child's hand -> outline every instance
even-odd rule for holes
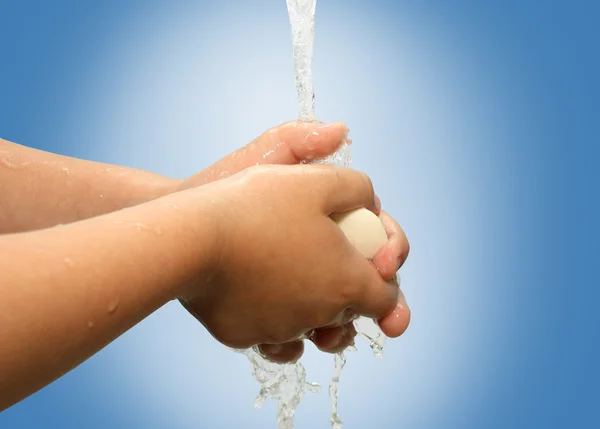
[[[396,273],[404,263],[409,253],[409,243],[401,227],[387,213],[380,211],[379,216],[385,228],[389,238],[388,244],[381,249],[372,261],[383,279],[395,283]],[[322,352],[335,353],[342,351],[354,343],[356,332],[352,320],[355,315],[346,313],[345,318],[330,326],[315,330],[309,338]],[[398,290],[398,298],[396,307],[385,317],[379,319],[379,325],[386,336],[393,338],[401,336],[407,330],[410,320],[410,311],[401,290]],[[303,354],[304,346],[302,341],[295,341],[279,345],[264,344],[260,346],[261,353],[273,361],[283,363],[296,361]]]
[[[343,123],[323,124],[312,122],[291,121],[280,125],[268,130],[250,143],[216,162],[216,163],[179,183],[178,190],[183,190],[203,185],[210,182],[228,177],[252,166],[272,164],[279,165],[291,165],[323,158],[334,153],[347,137],[348,129]]]
[[[338,323],[350,312],[375,318],[386,317],[396,308],[399,288],[386,282],[374,266],[352,247],[329,215],[361,207],[378,210],[370,180],[364,174],[348,169],[323,166],[265,166],[249,168],[242,173],[207,186],[203,191],[210,204],[211,217],[218,220],[214,227],[217,232],[218,262],[211,270],[208,285],[201,288],[200,283],[187,285],[180,297],[186,308],[221,342],[231,347],[244,348],[263,343],[280,344],[295,340],[314,329]]]
[[[187,189],[228,177],[251,166],[267,164],[295,164],[325,157],[334,153],[346,138],[348,130],[343,123],[325,124],[291,121],[268,130],[252,142],[220,160],[208,168],[181,182],[177,189]],[[373,262],[384,279],[391,280],[408,255],[408,242],[402,230],[397,223],[382,211],[380,215],[390,238],[389,244],[379,252]],[[321,351],[335,353],[344,349],[353,342],[356,334],[352,322],[316,329],[310,338]],[[381,326],[387,336],[394,337],[400,336],[409,325],[410,313],[403,295],[400,290],[398,307],[391,316],[381,320]],[[262,345],[261,350],[266,357],[278,362],[287,362],[296,360],[302,355],[304,348],[303,341],[295,341],[280,345]]]

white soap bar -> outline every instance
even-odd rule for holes
[[[342,230],[351,244],[364,256],[371,260],[377,253],[388,241],[387,233],[380,219],[372,212],[365,208],[361,208],[344,213],[332,215],[332,218]]]

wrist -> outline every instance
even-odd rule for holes
[[[170,278],[178,280],[170,285],[169,296],[170,300],[197,298],[206,292],[211,282],[218,272],[221,253],[220,238],[220,216],[214,212],[211,193],[204,189],[195,188],[187,190],[172,192],[165,196],[157,199],[146,206],[165,222],[165,234],[169,240],[166,244],[164,256],[168,265],[175,269]]]
[[[164,176],[151,174],[153,175],[145,175],[145,177],[132,180],[129,184],[131,198],[129,206],[133,206],[149,202],[176,192],[178,191],[181,183],[180,179],[174,179]]]
[[[145,174],[141,177],[134,177],[125,184],[129,197],[123,208],[132,207],[150,202],[174,193],[178,191],[181,181],[177,179],[173,179],[169,177],[152,174],[148,175]]]

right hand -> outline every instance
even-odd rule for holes
[[[365,174],[350,169],[313,165],[263,166],[250,168],[229,178],[203,186],[212,204],[210,210],[216,221],[218,258],[210,270],[208,281],[204,285],[200,281],[187,285],[180,297],[181,303],[222,343],[233,348],[246,348],[259,344],[282,344],[296,339],[316,328],[330,326],[350,312],[374,318],[384,317],[392,312],[396,306],[399,290],[385,281],[374,266],[352,247],[330,215],[361,207],[379,212],[371,182]]]
[[[408,255],[410,247],[406,235],[398,223],[388,214],[381,210],[379,216],[388,236],[388,243],[379,250],[372,261],[382,278],[399,286],[399,280],[396,276],[397,271],[402,267]],[[347,347],[354,344],[354,340],[357,333],[353,322],[346,319],[335,325],[315,330],[309,338],[319,350],[329,353],[336,353],[344,351]],[[390,314],[378,320],[379,327],[388,338],[396,338],[402,335],[409,326],[411,314],[401,289],[399,289],[397,306]],[[302,355],[304,350],[304,341],[293,341],[280,345],[260,345],[259,349],[262,355],[272,361],[280,363],[288,363],[297,361]],[[351,313],[346,315],[352,317]]]

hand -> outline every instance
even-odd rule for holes
[[[379,272],[382,278],[389,281],[393,281],[398,270],[402,267],[409,253],[409,244],[406,236],[400,226],[386,212],[382,211],[378,213],[390,240],[377,254],[372,262]],[[345,319],[331,326],[315,330],[309,338],[322,352],[337,353],[344,350],[350,345],[354,344],[356,332],[352,321],[354,314],[346,314]],[[396,338],[402,335],[408,327],[410,320],[410,311],[407,305],[402,291],[398,288],[398,297],[396,307],[385,317],[379,319],[379,325],[385,335],[391,338]],[[258,347],[264,356],[273,361],[281,363],[296,362],[304,352],[304,341],[295,341],[279,345],[264,344]]]
[[[361,207],[378,210],[370,180],[363,174],[349,169],[307,165],[303,166],[253,167],[222,181],[207,185],[204,190],[212,204],[209,209],[217,221],[219,260],[211,269],[207,286],[187,285],[180,298],[185,307],[223,344],[237,348],[245,348],[258,344],[281,344],[295,340],[313,329],[330,326],[342,320],[348,312],[379,319],[388,315],[396,308],[398,288],[386,282],[374,266],[352,247],[329,215]]]
[[[203,185],[221,179],[226,178],[252,166],[272,164],[285,165],[291,165],[323,158],[334,153],[346,139],[348,131],[347,127],[342,123],[323,124],[314,122],[291,121],[270,129],[250,143],[220,160],[208,168],[182,181],[178,186],[178,190],[183,190]]]
[[[270,129],[252,142],[214,164],[210,167],[181,182],[178,188],[183,190],[228,177],[256,164],[295,164],[325,157],[335,152],[347,136],[348,131],[344,123],[323,124],[292,121]],[[390,238],[388,245],[382,248],[373,262],[385,280],[394,278],[395,273],[402,265],[408,254],[408,242],[402,230],[397,223],[386,214],[382,212],[380,216]],[[353,323],[349,322],[338,326],[316,329],[310,339],[320,350],[333,353],[343,350],[354,341],[355,333]],[[410,319],[410,313],[401,290],[399,294],[398,307],[390,317],[381,320],[380,325],[388,337],[398,337],[406,330]],[[280,345],[261,345],[261,350],[266,357],[277,362],[288,362],[297,360],[303,354],[304,346],[302,340]]]

